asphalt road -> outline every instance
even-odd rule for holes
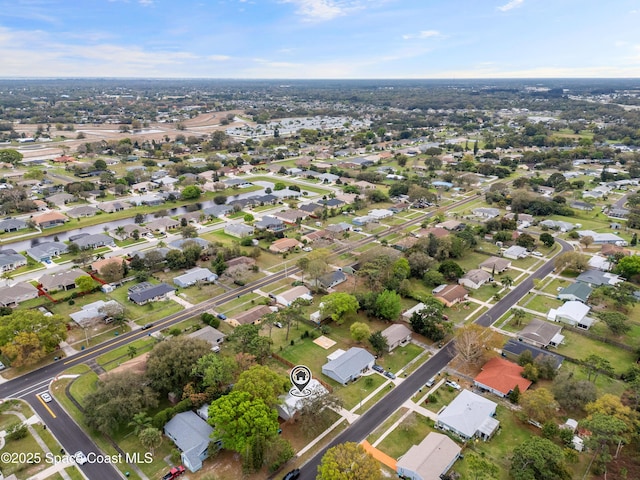
[[[301,469],[299,480],[315,480],[321,459],[328,448],[346,442],[361,442],[374,430],[399,408],[404,402],[412,397],[419,388],[423,387],[428,380],[442,370],[455,356],[454,342],[452,340],[414,372],[407,377],[386,396],[360,417],[329,444],[308,461]],[[498,302],[485,314],[478,318],[475,323],[487,327],[491,325],[533,288],[533,278],[543,278],[554,270],[554,259],[551,259],[534,272],[531,276],[514,288]],[[555,239],[562,247],[561,253],[574,250],[568,243],[560,239]]]
[[[46,405],[36,395],[48,390],[49,383],[57,376],[72,366],[85,363],[132,341],[161,330],[235,299],[240,296],[299,272],[298,267],[289,269],[269,276],[211,299],[155,322],[153,327],[144,331],[138,330],[126,333],[109,341],[53,363],[14,379],[0,384],[0,399],[15,398],[22,398],[30,404],[67,452],[74,453],[80,449],[87,455],[92,452],[97,455],[101,452],[90,438],[61,407],[55,399]],[[397,406],[389,410],[388,405],[399,405],[412,394],[405,395],[418,389],[424,374],[414,374],[402,384],[407,386],[390,393],[397,401],[389,403],[388,398],[373,408],[383,409],[381,421],[393,412]],[[81,467],[90,480],[106,480],[125,477],[109,463],[88,463]],[[468,197],[450,205],[427,213],[405,223],[388,229],[386,235],[423,221],[447,210],[472,201],[476,197]],[[451,357],[444,354],[451,347],[448,345],[419,370],[436,372],[447,364]],[[335,255],[347,252],[361,245],[375,240],[376,236],[371,236],[335,250]],[[353,425],[361,423],[365,437],[368,431],[367,415]],[[345,433],[353,431],[349,429]]]

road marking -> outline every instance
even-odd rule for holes
[[[37,397],[42,404],[45,408],[50,414],[54,419],[57,418],[53,411],[50,409],[46,402],[42,399],[40,395],[37,395]]]

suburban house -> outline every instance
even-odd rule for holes
[[[63,224],[69,219],[61,213],[55,211],[51,211],[38,216],[32,217],[32,221],[39,227],[43,229],[50,228]]]
[[[378,221],[382,219],[390,217],[394,215],[394,212],[390,210],[386,209],[373,209],[368,212],[368,215]]]
[[[345,385],[349,382],[359,378],[363,373],[372,368],[375,362],[375,357],[370,353],[364,349],[357,347],[353,347],[348,350],[340,354],[337,358],[330,356],[331,360],[322,366],[322,373],[326,375],[341,384]]]
[[[332,288],[346,281],[347,277],[345,273],[341,270],[334,270],[318,278],[317,283],[315,282],[315,286],[319,286],[325,289]]]
[[[308,385],[304,388],[312,392],[309,396],[302,398],[292,395],[289,393],[280,396],[281,402],[280,404],[276,406],[279,417],[286,421],[292,418],[302,407],[305,401],[323,396],[329,393],[327,389],[316,379],[312,378]]]
[[[593,323],[593,319],[589,318],[586,316],[590,310],[590,307],[579,301],[566,301],[563,305],[556,309],[551,309],[546,317],[550,320],[558,322],[563,322],[579,328],[588,329]]]
[[[437,228],[441,228],[445,229],[449,231],[456,231],[464,229],[465,224],[459,221],[455,220],[447,220],[447,221],[439,223],[434,226]]]
[[[432,290],[434,297],[443,303],[445,306],[450,307],[460,302],[462,302],[468,299],[468,291],[461,285],[452,284],[450,285],[441,285]]]
[[[468,390],[463,389],[457,397],[446,407],[439,413],[436,425],[440,429],[451,432],[466,440],[476,437],[486,441],[496,432],[499,426],[499,421],[494,418],[497,405],[496,403],[487,399]]]
[[[180,222],[179,222],[168,217],[162,217],[147,223],[146,226],[149,230],[153,231],[166,232],[170,230],[174,229],[180,226]]]
[[[467,287],[474,290],[479,288],[486,283],[493,279],[490,273],[480,269],[473,269],[468,272],[461,277],[458,281],[459,284]]]
[[[192,472],[196,472],[202,468],[202,462],[209,456],[209,445],[212,441],[211,436],[214,430],[205,420],[192,411],[186,411],[175,415],[163,428],[164,434],[172,440],[181,453],[181,461],[184,466]]]
[[[626,256],[630,255],[631,251],[622,247],[616,245],[610,244],[603,244],[599,253],[607,257],[617,254],[615,253],[620,253]]]
[[[47,203],[58,206],[61,206],[71,202],[76,201],[76,197],[71,194],[62,192],[46,197],[45,199]]]
[[[133,302],[139,305],[144,305],[148,303],[166,299],[169,296],[175,292],[175,288],[165,283],[161,283],[157,285],[154,285],[148,282],[142,282],[128,289],[128,299]]]
[[[132,208],[131,204],[120,201],[114,201],[110,202],[105,202],[98,204],[98,208],[103,211],[107,213],[112,213],[125,210],[131,208]]]
[[[208,268],[195,267],[189,270],[188,270],[182,275],[178,276],[173,279],[173,283],[177,286],[181,288],[186,288],[190,286],[194,285],[199,282],[214,282],[218,279],[218,275],[212,272]]]
[[[133,236],[135,231],[137,231],[139,237],[151,235],[151,231],[145,227],[137,224],[129,224],[122,226],[122,234],[113,233],[121,239],[125,239]]]
[[[82,327],[89,324],[100,321],[105,320],[108,316],[106,312],[109,306],[119,306],[118,302],[111,300],[107,302],[99,299],[98,301],[82,306],[80,311],[76,312],[70,314],[71,319],[77,324]]]
[[[206,248],[209,246],[209,242],[201,238],[196,237],[194,238],[181,238],[168,243],[168,246],[174,249],[182,250],[188,246],[196,244],[202,248]]]
[[[235,326],[260,323],[260,319],[264,316],[268,314],[272,313],[272,309],[265,305],[258,305],[246,311],[242,312],[238,314],[233,318],[228,318],[228,323],[235,327]]]
[[[368,215],[364,216],[362,216],[353,218],[351,223],[357,226],[364,226],[370,223],[376,222],[375,218]]]
[[[533,346],[529,344],[512,339],[510,339],[502,348],[502,356],[517,361],[522,353],[529,351],[534,359],[540,358],[547,362],[549,362],[557,369],[561,366],[564,359],[562,356],[544,349]]]
[[[409,322],[414,313],[422,311],[425,307],[424,303],[421,302],[402,313],[402,319],[407,322]]]
[[[96,272],[100,272],[105,266],[116,263],[121,264],[125,261],[122,257],[110,257],[103,259],[97,260],[91,264],[92,271]]]
[[[22,255],[10,249],[0,251],[0,272],[6,272],[11,271],[23,266],[27,265],[27,259]]]
[[[223,216],[233,211],[233,207],[229,205],[214,205],[214,206],[203,209],[202,212],[205,216],[212,218],[218,218]]]
[[[460,455],[462,448],[447,436],[439,433],[430,432],[427,436],[420,444],[412,446],[397,462],[397,472],[400,477],[412,480],[440,480],[451,468]]]
[[[266,230],[270,231],[274,233],[284,231],[286,227],[283,221],[272,216],[264,216],[262,219],[254,223],[255,228]]]
[[[511,267],[511,261],[501,257],[495,257],[493,256],[479,264],[479,268],[493,274],[496,273],[501,273],[505,271]]]
[[[401,251],[405,251],[411,248],[417,244],[419,240],[417,237],[411,236],[407,236],[402,238],[401,238],[393,243],[393,247]]]
[[[482,368],[480,373],[474,378],[474,385],[481,389],[495,394],[501,397],[505,397],[518,386],[520,392],[526,391],[532,383],[531,381],[526,379],[521,375],[524,370],[522,366],[511,362],[500,357],[493,357]]]
[[[594,255],[589,258],[588,263],[589,268],[600,270],[606,272],[610,270],[613,266],[613,262],[609,260],[609,259],[599,255]]]
[[[114,240],[109,236],[105,234],[100,233],[96,234],[80,234],[75,236],[69,237],[70,241],[76,244],[81,249],[90,249],[97,248],[105,246],[115,246]]]
[[[286,307],[290,306],[296,299],[301,298],[312,302],[313,298],[310,291],[306,286],[301,285],[292,288],[275,296],[275,299],[277,303]]]
[[[592,288],[588,284],[580,282],[576,282],[564,288],[558,293],[557,298],[564,301],[579,301],[585,304],[592,292]]]
[[[297,247],[301,247],[303,245],[299,241],[293,238],[283,238],[275,241],[269,246],[269,250],[274,253],[281,253],[286,252],[293,249]]]
[[[39,262],[50,262],[53,257],[57,257],[67,252],[68,248],[66,244],[59,242],[44,242],[29,248],[26,252],[30,257]]]
[[[415,232],[414,231],[414,235],[419,238],[424,237],[429,237],[429,235],[433,235],[437,238],[442,238],[446,237],[450,235],[450,231],[444,228],[438,227],[430,227],[428,228],[422,228]]]
[[[576,278],[576,282],[580,282],[588,285],[593,288],[594,287],[603,286],[614,286],[624,281],[624,279],[617,275],[612,273],[599,271],[600,270],[588,270],[583,272]]]
[[[5,233],[14,232],[25,229],[29,226],[27,224],[24,220],[10,218],[0,221],[0,231]]]
[[[70,209],[66,211],[67,216],[73,218],[90,217],[96,215],[98,209],[92,206],[86,205],[81,205]]]
[[[405,345],[411,341],[412,337],[412,332],[409,328],[402,324],[393,324],[388,327],[381,332],[382,336],[386,339],[387,343],[387,351],[390,352],[396,348],[396,347]]]
[[[45,274],[38,280],[44,290],[48,292],[63,290],[70,290],[76,287],[75,281],[79,277],[88,275],[87,273],[79,269],[74,269],[56,274]]]
[[[565,337],[561,333],[562,327],[539,319],[533,318],[518,334],[518,340],[522,341],[541,348],[556,347],[562,343]]]
[[[612,244],[622,246],[626,246],[627,242],[616,234],[610,233],[599,233],[589,230],[582,230],[577,232],[580,238],[589,237],[593,238],[593,245]]]
[[[528,257],[527,249],[521,246],[513,245],[505,250],[503,253],[503,257],[515,260]]]
[[[304,211],[296,209],[285,210],[285,211],[274,214],[277,219],[279,219],[285,223],[291,224],[295,224],[309,217],[308,213]]]
[[[241,223],[237,223],[235,224],[231,223],[226,225],[224,229],[224,232],[229,235],[239,238],[243,238],[254,234],[254,227],[252,226]]]
[[[481,208],[476,208],[472,210],[473,215],[479,217],[487,219],[492,219],[498,217],[500,214],[500,210],[496,208],[492,208],[480,207]]]
[[[0,287],[0,305],[6,307],[13,307],[24,301],[36,298],[38,297],[39,293],[36,287],[29,283],[23,282],[12,286]]]
[[[212,349],[216,350],[224,341],[226,335],[221,332],[215,328],[209,325],[208,325],[194,332],[188,334],[188,337],[203,340],[208,342],[212,345]]]
[[[546,227],[553,230],[558,230],[562,232],[568,232],[576,228],[576,225],[569,222],[553,220],[547,219],[540,222],[539,225]]]
[[[505,214],[503,218],[507,220],[516,220],[518,224],[526,223],[531,224],[535,220],[533,216],[529,214],[521,213],[514,213],[510,212],[506,214]]]

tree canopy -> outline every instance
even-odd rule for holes
[[[571,477],[566,468],[564,455],[562,449],[549,440],[541,437],[533,436],[514,449],[511,463],[510,474],[514,480],[569,480]]]
[[[329,316],[338,324],[342,324],[346,317],[348,315],[356,312],[360,306],[358,300],[352,295],[341,292],[335,292],[323,297],[321,301],[323,305],[321,310],[324,317]]]
[[[320,480],[382,480],[382,474],[377,461],[358,444],[353,442],[346,443],[337,445],[327,450],[321,461],[316,479]]]
[[[290,385],[289,379],[279,374],[268,367],[260,365],[255,365],[241,373],[236,383],[234,384],[233,391],[246,392],[250,394],[253,399],[261,399],[267,406],[274,407],[280,402],[278,398],[281,394],[285,393]]]
[[[152,387],[157,391],[163,393],[174,392],[181,393],[182,389],[192,377],[193,370],[200,358],[211,352],[211,346],[207,341],[185,337],[174,337],[156,345],[150,353],[147,362],[146,374]]]
[[[60,315],[54,315],[48,317],[38,310],[15,310],[10,314],[2,317],[0,325],[0,350],[11,362],[15,366],[30,365],[37,362],[46,355],[54,351],[58,346],[60,342],[66,339],[66,322]]]

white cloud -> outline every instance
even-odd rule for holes
[[[435,37],[439,37],[441,35],[439,31],[435,30],[425,30],[415,34],[406,34],[401,37],[406,40],[415,39],[423,39]]]
[[[206,58],[213,61],[226,61],[231,59],[231,57],[226,55],[211,55]]]
[[[512,0],[506,4],[499,7],[498,8],[499,11],[505,12],[521,6],[524,4],[524,0]]]
[[[152,6],[154,2],[154,0],[139,0],[139,4],[146,7],[147,6]]]
[[[279,0],[281,3],[297,5],[296,13],[308,21],[325,21],[348,15],[355,12],[384,3],[387,0]]]

